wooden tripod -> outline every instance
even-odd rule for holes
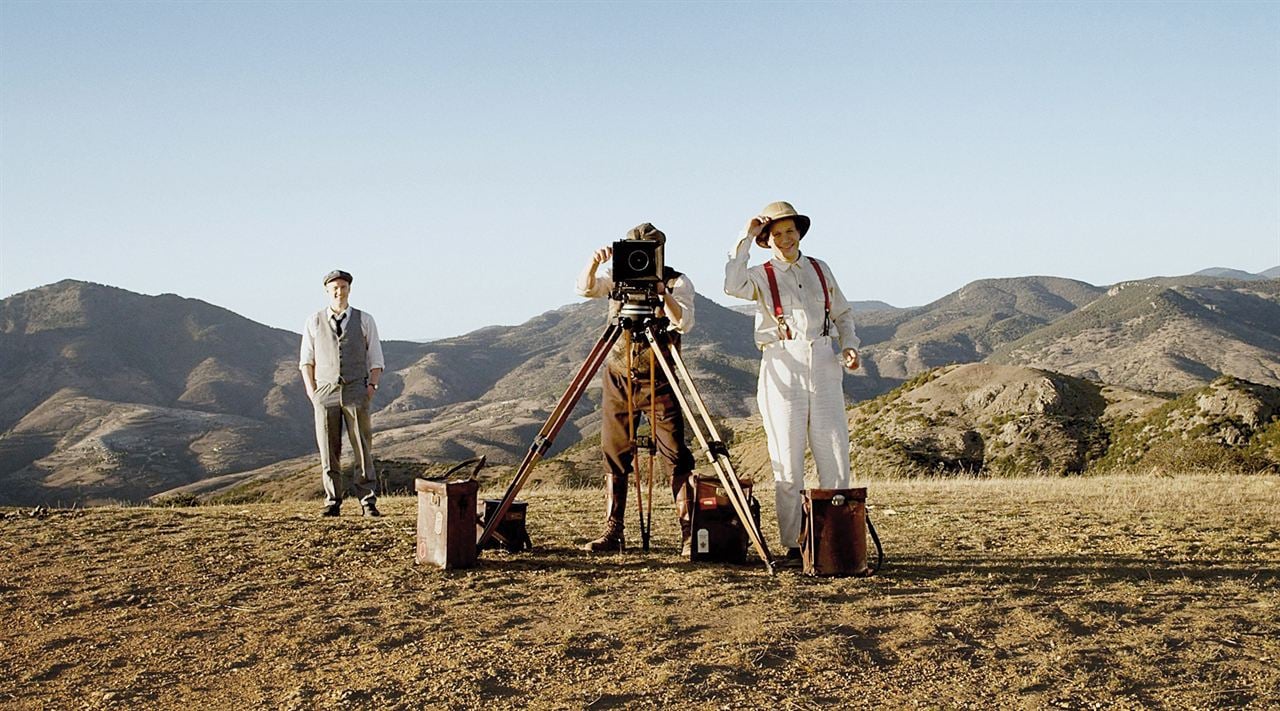
[[[774,573],[774,563],[759,527],[751,515],[748,501],[730,461],[727,447],[721,438],[678,350],[673,348],[665,352],[660,347],[659,336],[665,332],[668,319],[655,317],[653,310],[627,305],[615,321],[609,325],[595,344],[524,456],[497,509],[478,535],[477,545],[481,547],[492,536],[537,463],[546,453],[615,343],[625,332],[648,340],[651,352],[671,385],[681,411],[717,475],[723,488],[762,562],[770,573]]]

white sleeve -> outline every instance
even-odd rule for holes
[[[735,246],[730,252],[728,261],[725,268],[724,290],[727,295],[749,300],[757,300],[757,291],[749,276],[748,263],[752,241],[744,230]]]
[[[315,364],[314,345],[314,329],[313,325],[315,321],[314,314],[305,321],[302,331],[299,362],[299,367]]]
[[[369,370],[378,369],[385,369],[385,364],[382,347],[380,342],[376,323],[372,316],[366,312],[362,312],[361,319],[363,334],[366,340],[367,366]]]
[[[860,340],[856,333],[853,310],[843,293],[828,265],[824,263],[822,265],[830,282],[829,288],[831,292],[831,309],[830,316],[832,324],[836,327],[842,349],[856,348],[860,347]]]
[[[692,329],[695,319],[695,298],[696,292],[691,280],[683,274],[672,283],[671,296],[680,307],[682,312],[681,317],[678,322],[672,321],[673,329],[683,334],[688,334]]]
[[[611,269],[606,269],[605,274],[596,276],[593,283],[586,288],[580,282],[575,282],[575,291],[580,296],[588,298],[603,298],[608,297],[614,286],[611,274]]]

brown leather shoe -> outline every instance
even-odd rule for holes
[[[605,532],[598,538],[587,543],[583,546],[583,550],[590,552],[621,552],[625,550],[625,542],[623,532],[623,527],[620,522],[610,519],[607,524]]]
[[[621,552],[625,550],[625,544],[623,540],[619,538],[613,538],[606,536],[602,536],[584,545],[583,549],[590,552]]]

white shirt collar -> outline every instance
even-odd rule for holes
[[[803,253],[798,253],[797,258],[794,262],[788,262],[775,256],[769,260],[774,264],[775,268],[785,271],[801,263],[804,258]]]
[[[326,308],[329,318],[337,318],[340,320],[344,320],[349,314],[351,308],[349,305],[346,309],[336,315],[331,308]]]

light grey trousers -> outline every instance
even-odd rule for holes
[[[316,403],[314,407],[316,432],[319,451],[323,485],[328,505],[339,504],[347,493],[358,498],[363,506],[376,502],[377,479],[372,454],[372,435],[369,403],[361,388],[359,396],[352,397],[334,391],[335,386],[327,387],[322,385],[317,388]],[[349,487],[344,485],[341,468],[342,433],[345,428],[355,460],[355,464]]]

